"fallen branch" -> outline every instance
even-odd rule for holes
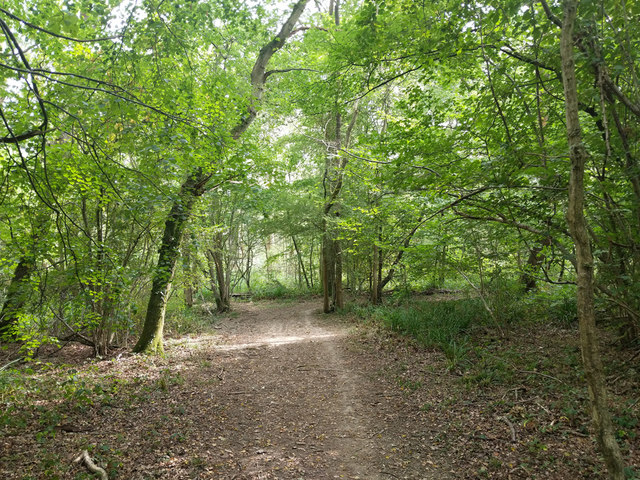
[[[517,370],[518,372],[526,374],[538,375],[543,377],[548,378],[557,382],[565,385],[569,387],[570,387],[570,385],[563,381],[553,376],[539,372],[535,371],[525,370]]]
[[[24,357],[20,357],[8,363],[0,368],[0,371],[2,371],[6,369],[12,365],[21,361],[25,358]]]
[[[511,438],[513,443],[516,443],[516,435],[514,426],[510,420],[505,416],[500,416],[499,419],[503,420],[508,426],[511,432]]]
[[[106,471],[102,468],[96,465],[91,459],[87,450],[84,450],[81,455],[80,455],[72,462],[77,463],[84,463],[89,471],[90,471],[94,474],[99,475],[100,480],[109,480]]]

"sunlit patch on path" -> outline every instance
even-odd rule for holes
[[[224,351],[231,351],[262,347],[273,347],[291,344],[302,343],[307,342],[322,341],[330,339],[334,339],[337,337],[343,336],[346,334],[334,333],[326,333],[322,334],[318,334],[299,336],[283,336],[260,339],[254,342],[234,344],[217,345],[213,347],[215,350]]]

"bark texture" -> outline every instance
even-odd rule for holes
[[[577,301],[582,358],[590,397],[592,418],[599,447],[605,461],[610,480],[624,480],[624,464],[615,435],[607,403],[607,394],[602,364],[597,342],[598,336],[595,321],[593,273],[594,267],[586,219],[584,215],[584,170],[588,154],[582,142],[581,129],[578,113],[578,100],[573,51],[573,30],[576,19],[578,2],[574,0],[565,0],[561,39],[562,70],[566,112],[567,134],[571,167],[567,218],[569,229],[575,245],[578,292]]]

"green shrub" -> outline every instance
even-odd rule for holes
[[[527,310],[527,315],[529,318],[547,322],[551,321],[562,326],[569,326],[577,322],[577,314],[576,293],[575,286],[554,286],[527,296],[523,303]]]
[[[522,285],[520,281],[508,279],[501,276],[497,276],[490,281],[485,290],[485,300],[495,316],[497,323],[503,325],[521,320],[527,316],[527,307]]]
[[[273,281],[263,285],[259,285],[255,287],[252,293],[252,298],[257,300],[268,299],[274,300],[281,299],[297,298],[309,296],[311,292],[307,288],[293,287],[288,287],[277,281]]]

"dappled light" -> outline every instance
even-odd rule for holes
[[[640,477],[640,2],[631,0],[503,0],[499,2],[444,0],[3,0],[0,10],[0,410],[0,479],[253,480],[345,479],[462,480],[632,480]]]

